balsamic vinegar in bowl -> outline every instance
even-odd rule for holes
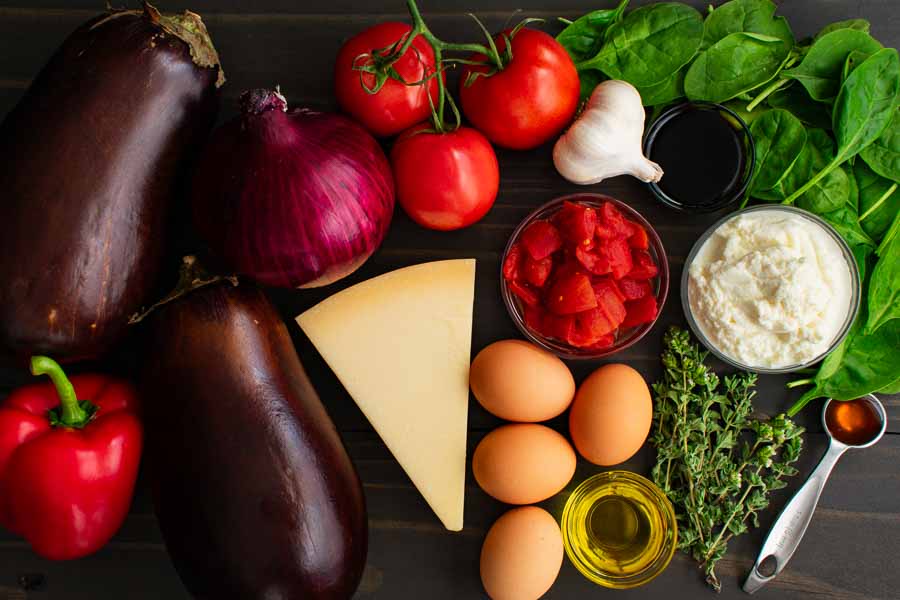
[[[649,184],[656,197],[669,206],[691,212],[709,212],[723,208],[741,199],[748,187],[754,161],[754,146],[748,127],[735,113],[721,105],[706,103],[683,103],[667,110],[651,125],[645,140],[645,155],[662,167],[664,174],[660,182]]]

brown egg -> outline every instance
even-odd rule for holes
[[[597,465],[610,466],[624,462],[636,453],[646,440],[651,426],[652,414],[652,404],[649,389],[642,376],[632,368],[623,364],[610,364],[597,369],[579,387],[569,415],[570,434],[577,450],[584,458]]]
[[[488,596],[494,600],[537,600],[549,590],[558,576],[563,561],[563,542],[560,529],[555,519],[547,511],[535,506],[514,508],[501,516],[490,529],[483,544],[480,561],[480,571],[483,584]]]
[[[519,340],[503,340],[491,344],[480,351],[472,363],[470,373],[470,386],[478,402],[489,412],[503,419],[518,422],[536,422],[548,420],[561,414],[571,403],[575,393],[575,383],[571,372],[559,358],[531,343]]]
[[[509,504],[531,504],[547,499],[562,490],[574,475],[576,464],[576,455],[569,442],[559,433],[543,425],[531,424],[509,424],[496,429],[483,438],[475,450],[472,462],[474,477],[483,490],[494,498]]]

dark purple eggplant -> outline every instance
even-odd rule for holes
[[[366,561],[368,536],[365,502],[360,482],[338,434],[306,374],[281,318],[260,289],[243,283],[238,287],[216,284],[191,293],[160,308],[147,319],[148,335],[141,391],[146,414],[147,448],[156,513],[170,556],[185,585],[195,597],[212,600],[306,600],[350,598],[358,586]]]
[[[143,11],[113,11],[83,24],[62,44],[0,126],[0,238],[4,239],[0,262],[0,346],[18,355],[49,354],[59,359],[74,360],[101,356],[124,335],[128,316],[149,300],[162,257],[167,212],[185,174],[186,163],[210,132],[218,109],[217,86],[223,80],[218,58],[201,19],[193,13],[166,17],[146,3]]]

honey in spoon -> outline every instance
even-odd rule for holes
[[[833,401],[828,405],[825,416],[825,423],[834,438],[847,445],[856,446],[868,443],[880,432],[882,425],[882,417],[874,403],[866,397],[848,401]]]

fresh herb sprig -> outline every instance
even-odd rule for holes
[[[764,421],[752,418],[756,374],[740,373],[720,379],[705,363],[707,353],[700,350],[687,331],[673,326],[665,335],[662,361],[665,372],[662,380],[654,384],[655,405],[653,429],[650,439],[657,451],[657,461],[652,471],[652,479],[663,490],[675,508],[679,531],[679,548],[697,560],[705,574],[707,583],[717,591],[722,587],[714,568],[725,554],[731,538],[759,525],[758,514],[769,505],[769,492],[786,486],[784,479],[798,472],[792,465],[800,455],[803,429],[782,414]]]

